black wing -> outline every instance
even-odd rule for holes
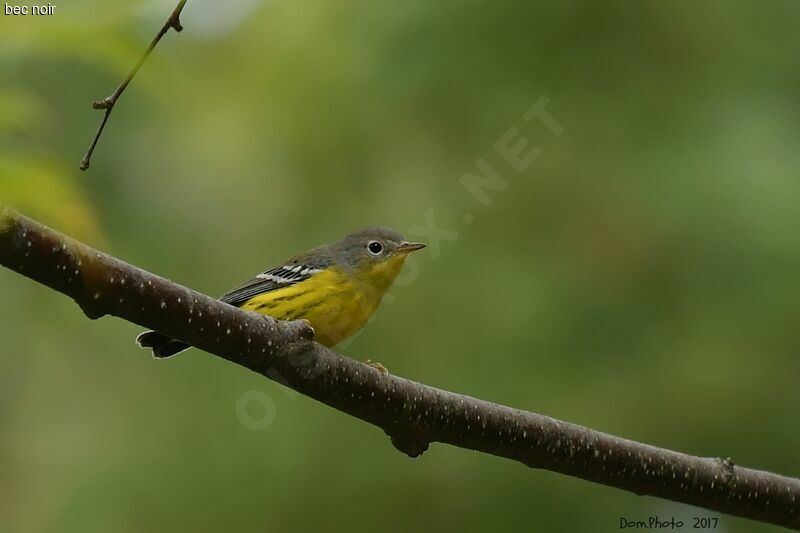
[[[257,295],[286,287],[305,280],[322,270],[302,264],[295,264],[275,268],[260,274],[229,292],[219,299],[224,302],[239,307]]]

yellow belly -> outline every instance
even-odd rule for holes
[[[378,307],[386,288],[366,287],[335,268],[328,268],[306,280],[286,287],[258,295],[241,305],[242,309],[253,311],[281,320],[307,319],[316,331],[316,341],[327,346],[333,346],[350,336],[363,327]]]

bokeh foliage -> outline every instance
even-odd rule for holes
[[[334,239],[356,227],[380,223],[404,231],[423,224],[430,208],[442,228],[459,232],[457,241],[441,243],[441,256],[421,255],[414,281],[396,289],[370,326],[343,350],[354,357],[378,359],[396,374],[698,455],[731,456],[738,463],[800,476],[798,283],[800,200],[800,71],[797,66],[799,4],[790,1],[678,2],[376,2],[240,1],[221,3],[188,1],[182,34],[169,33],[118,105],[87,174],[76,169],[100,117],[88,104],[112,91],[174,5],[170,0],[121,3],[61,1],[53,18],[0,18],[0,199],[120,257],[213,295],[298,250]],[[93,324],[69,300],[8,272],[0,273],[0,530],[16,531],[489,530],[616,530],[620,518],[705,516],[703,511],[629,494],[440,445],[415,462],[396,453],[378,431],[199,351],[159,364],[132,346],[137,327],[108,318]],[[518,175],[493,150],[495,139],[513,124],[543,153],[530,169]],[[509,182],[485,208],[458,183],[479,157],[491,161]],[[272,399],[276,416],[268,430],[250,431],[237,418],[236,400],[253,389]],[[524,124],[521,114],[543,93],[566,133],[556,137],[538,123]],[[768,527],[724,516],[724,531],[763,531]]]

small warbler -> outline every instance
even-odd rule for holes
[[[261,273],[224,295],[220,300],[234,306],[267,315],[280,320],[307,319],[315,330],[317,342],[327,346],[333,346],[361,329],[376,310],[384,295],[399,273],[408,254],[425,247],[422,243],[408,242],[400,235],[386,228],[368,228],[349,235],[339,242],[318,247],[290,258],[279,266]],[[151,348],[155,358],[170,357],[189,348],[187,344],[155,331],[148,331],[139,335],[135,341],[140,347]]]

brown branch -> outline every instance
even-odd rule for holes
[[[133,79],[152,51],[169,29],[173,29],[177,32],[181,32],[183,28],[180,21],[180,15],[185,5],[187,0],[179,0],[178,4],[154,38],[136,65],[124,80],[112,94],[100,100],[93,102],[93,109],[104,110],[104,115],[99,127],[85,155],[80,164],[80,169],[85,171],[89,168],[92,155],[114,107],[120,97]]]
[[[378,371],[313,342],[313,330],[304,321],[284,322],[241,310],[110,257],[9,210],[0,210],[0,263],[73,298],[90,318],[114,315],[147,328],[156,329],[282,383],[303,394],[385,430],[395,447],[413,458],[425,452],[431,442],[441,442],[518,461],[526,465],[549,470],[641,494],[661,497],[725,513],[800,529],[800,480],[737,466],[729,459],[701,458],[632,441],[540,415],[433,388]]]

